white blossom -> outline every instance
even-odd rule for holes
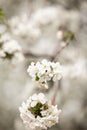
[[[37,39],[39,36],[40,38],[41,32],[40,28],[38,28],[32,19],[29,19],[28,15],[27,15],[23,13],[24,14],[19,15],[21,16],[16,16],[12,18],[9,20],[9,24],[11,27],[11,29],[13,33],[14,34],[21,37],[27,37],[29,39]]]
[[[47,8],[42,8],[34,11],[31,15],[29,15],[25,13],[20,13],[22,14],[11,18],[8,22],[12,32],[14,34],[17,36],[20,36],[22,38],[27,38],[29,40],[35,40],[41,37],[41,35],[43,31],[42,25],[43,26],[45,26],[49,24],[49,23],[52,24],[56,23],[56,22],[58,19],[58,9],[54,7],[45,7]]]
[[[33,81],[37,81],[35,82],[39,85],[37,86],[48,88],[47,81],[53,80],[53,81],[62,79],[61,78],[61,74],[62,70],[61,72],[61,67],[59,62],[56,62],[56,63],[48,61],[44,59],[45,60],[40,61],[42,62],[38,62],[36,63],[32,62],[27,71],[28,71],[29,75],[31,76]]]
[[[36,11],[32,16],[33,21],[38,25],[46,25],[50,23],[55,23],[53,22],[57,19],[58,15],[58,11],[57,8],[53,7],[45,7],[47,8],[43,8]]]
[[[5,25],[0,23],[0,34],[4,33],[6,30],[6,26]]]
[[[9,40],[11,41],[5,42],[5,45],[4,43],[2,49],[6,52],[10,53],[10,54],[21,51],[21,48],[18,43],[14,40]]]
[[[64,34],[65,33],[61,30],[59,30],[56,35],[59,40],[63,40]]]
[[[29,97],[29,98],[26,103],[23,102],[21,107],[19,108],[21,119],[22,117],[23,122],[25,125],[27,127],[34,130],[39,129],[39,130],[43,129],[47,129],[47,128],[52,126],[56,124],[57,122],[58,124],[59,117],[61,110],[58,110],[57,105],[55,106],[52,105],[47,99],[43,93],[38,93],[40,94],[34,94],[33,96]]]
[[[14,55],[13,59],[12,57],[12,63],[15,64],[22,62],[24,59],[24,57],[22,53],[21,52],[16,52]]]
[[[0,58],[4,58],[6,55],[3,50],[0,50]]]
[[[11,38],[10,34],[6,32],[7,33],[1,33],[0,39],[0,43],[3,43],[9,41],[7,40],[11,40]]]
[[[9,33],[5,33],[1,35],[0,40],[0,58],[5,59],[9,59],[13,62],[11,63],[16,63],[20,62],[24,60],[24,56],[23,56],[21,47],[16,40],[12,39],[12,38]]]

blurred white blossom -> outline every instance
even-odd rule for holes
[[[11,28],[12,33],[16,35],[22,37],[20,38],[24,37],[29,39],[27,40],[33,39],[31,40],[35,40],[41,37],[41,36],[43,29],[42,27],[45,26],[45,28],[48,24],[52,24],[56,23],[56,22],[58,19],[58,11],[56,7],[47,7],[45,8],[37,9],[36,11],[32,12],[32,14],[30,15],[23,13],[20,15],[13,17],[8,21],[9,25]]]
[[[4,33],[6,30],[6,26],[4,24],[0,24],[0,34]]]
[[[22,14],[19,16],[12,17],[9,21],[9,24],[11,28],[13,34],[14,34],[21,37],[28,37],[28,39],[37,39],[41,34],[41,30],[35,25],[33,21],[29,19],[28,15],[27,15],[23,13],[24,14]]]
[[[2,58],[6,56],[6,55],[3,50],[0,50],[0,57]]]
[[[5,32],[4,34],[1,34],[0,39],[0,44],[6,42],[11,39],[11,37],[9,33]]]
[[[61,74],[62,70],[59,62],[56,62],[56,63],[48,61],[44,59],[45,60],[40,61],[42,62],[38,62],[36,63],[32,62],[27,71],[28,71],[29,75],[31,76],[33,81],[37,81],[35,82],[38,83],[39,86],[42,87],[48,88],[47,81],[50,81],[52,78],[53,81],[58,80],[62,79],[61,78]]]
[[[12,38],[9,33],[5,33],[1,35],[0,40],[0,58],[4,59],[8,59],[12,60],[12,63],[16,63],[22,61],[24,58],[24,56],[23,56],[21,47],[16,40],[12,39]]]
[[[30,97],[29,98],[26,103],[23,102],[21,107],[19,108],[20,112],[20,115],[22,119],[24,124],[25,124],[25,126],[31,129],[35,129],[33,130],[39,129],[39,130],[43,129],[47,129],[47,128],[52,126],[56,124],[57,123],[58,123],[60,112],[61,114],[61,110],[58,110],[57,105],[55,106],[52,105],[51,102],[49,102],[43,93],[38,93],[40,94],[34,94]]]
[[[38,9],[32,16],[33,21],[38,25],[46,25],[50,23],[54,23],[55,21],[58,17],[58,11],[56,7],[44,7],[46,8]]]
[[[62,40],[64,36],[64,35],[63,31],[59,30],[56,35],[59,40]]]
[[[21,51],[21,48],[18,43],[14,40],[11,40],[9,41],[4,44],[3,43],[2,49],[5,51],[3,52],[8,52],[10,54]]]

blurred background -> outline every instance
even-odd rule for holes
[[[24,101],[32,94],[37,91],[38,91],[30,78],[27,73],[27,69],[31,61],[36,61],[40,60],[44,58],[50,60],[50,57],[54,55],[57,49],[63,44],[58,40],[57,35],[58,27],[63,26],[72,31],[75,35],[76,39],[63,50],[61,52],[57,60],[62,64],[63,68],[63,76],[56,100],[56,104],[58,104],[58,107],[62,109],[62,113],[60,117],[60,120],[58,124],[51,128],[53,130],[87,130],[87,0],[0,0],[0,8],[2,8],[5,14],[5,17],[9,26],[11,27],[10,32],[13,38],[15,38],[22,47],[25,57],[24,61],[18,64],[12,65],[8,60],[4,61],[0,60],[0,130],[26,130],[20,118],[19,107],[23,101]],[[52,97],[54,88],[50,87],[50,89],[44,93],[50,98]],[[1,30],[3,30],[2,25],[0,25]],[[39,16],[41,19],[37,20]],[[41,11],[45,9],[46,11]],[[45,17],[47,11],[47,15]]]

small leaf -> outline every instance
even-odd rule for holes
[[[3,10],[0,8],[0,20],[2,20],[4,16]]]
[[[68,31],[65,33],[64,40],[64,41],[68,40],[68,39],[72,41],[73,40],[75,39],[75,35],[70,31]]]
[[[37,81],[40,79],[37,75],[35,79]]]

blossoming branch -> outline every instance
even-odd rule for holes
[[[57,123],[58,123],[60,112],[61,114],[61,110],[58,110],[57,105],[55,106],[52,105],[50,101],[49,102],[43,93],[38,93],[40,94],[35,94],[30,97],[29,98],[26,103],[23,102],[21,107],[19,108],[20,112],[20,115],[23,121],[23,122],[25,125],[27,127],[34,130],[39,129],[39,130],[44,129],[46,129],[56,124]]]

